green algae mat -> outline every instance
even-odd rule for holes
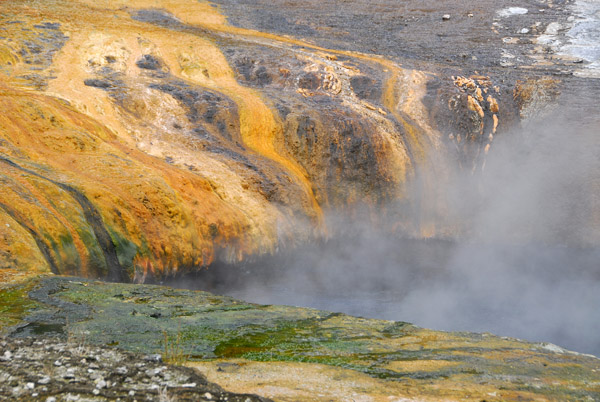
[[[0,289],[0,331],[5,335],[14,337],[35,336],[58,336],[80,344],[103,344],[146,354],[161,354],[165,360],[172,362],[242,359],[261,362],[315,363],[352,370],[388,383],[398,383],[422,390],[423,396],[493,401],[512,400],[600,401],[600,359],[567,351],[552,344],[531,343],[487,334],[441,332],[424,329],[407,323],[359,318],[341,314],[304,308],[253,304],[205,292],[182,290],[159,286],[108,283],[77,278],[51,276],[42,277]]]

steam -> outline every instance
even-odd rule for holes
[[[450,219],[466,222],[467,230],[452,239],[424,240],[411,239],[373,227],[371,219],[360,220],[330,213],[329,219],[336,236],[326,242],[304,246],[290,252],[240,267],[217,267],[198,280],[198,287],[259,303],[300,305],[369,317],[411,322],[421,326],[442,330],[487,332],[541,342],[552,342],[569,349],[600,355],[600,207],[600,143],[597,126],[587,127],[563,116],[557,119],[532,121],[526,127],[495,142],[482,173],[457,172],[446,196],[453,215]]]

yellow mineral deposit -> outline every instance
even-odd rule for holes
[[[178,0],[75,0],[38,4],[34,10],[25,3],[0,3],[2,14],[20,16],[29,29],[11,31],[17,41],[33,40],[44,28],[41,23],[59,23],[64,40],[40,75],[44,85],[32,89],[28,65],[19,55],[18,45],[0,44],[0,64],[6,67],[0,74],[0,104],[3,109],[0,128],[1,150],[9,158],[3,162],[2,180],[8,184],[1,197],[0,262],[26,269],[53,270],[90,276],[105,276],[118,265],[131,279],[137,271],[161,275],[175,272],[182,267],[207,266],[218,256],[236,262],[248,255],[274,252],[280,240],[304,237],[294,215],[301,212],[318,232],[326,233],[321,205],[317,200],[309,174],[286,148],[281,118],[258,90],[242,85],[215,41],[201,32],[231,35],[241,42],[283,49],[300,58],[311,59],[324,75],[323,90],[331,96],[340,97],[348,108],[378,122],[375,159],[390,172],[389,179],[400,183],[412,176],[420,164],[425,185],[434,188],[433,179],[428,180],[430,151],[440,145],[439,133],[431,127],[414,123],[427,121],[423,102],[428,76],[415,70],[407,70],[380,56],[324,48],[294,38],[230,26],[218,9],[207,2]],[[261,158],[267,177],[278,178],[283,170],[290,181],[285,191],[291,204],[283,209],[247,183],[254,181],[249,174],[203,150],[198,141],[175,130],[172,121],[191,132],[185,108],[170,95],[142,84],[144,73],[135,63],[147,54],[162,60],[162,69],[171,76],[225,97],[233,102],[238,114],[228,118],[231,126],[239,127],[239,139],[251,158]],[[339,60],[341,55],[372,65],[386,73],[380,108],[358,100],[344,82],[361,71]],[[132,15],[140,9],[158,9],[171,14],[177,21],[200,31],[174,30],[132,19]],[[129,91],[120,105],[104,86],[82,84],[109,67]],[[404,141],[400,141],[388,113],[404,128]],[[431,236],[435,230],[425,224],[416,231]],[[103,236],[109,239],[108,250],[101,244]]]

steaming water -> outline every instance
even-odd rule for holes
[[[217,282],[203,281],[213,291],[256,303],[296,305],[346,313],[365,317],[410,322],[420,326],[442,330],[486,332],[541,342],[551,342],[571,350],[600,355],[600,249],[578,249],[536,246],[521,247],[478,244],[460,244],[442,241],[396,239],[372,233],[364,236],[336,240],[327,244],[301,249],[294,253],[235,268],[230,277]]]
[[[487,332],[539,342],[550,342],[575,351],[600,355],[600,150],[599,121],[581,124],[580,112],[572,111],[570,117],[554,112],[554,118],[546,117],[532,122],[519,131],[496,140],[487,160],[485,171],[478,175],[458,171],[457,181],[449,186],[447,201],[459,220],[470,228],[454,242],[435,240],[408,240],[376,230],[372,225],[338,216],[332,232],[343,234],[325,243],[307,246],[251,264],[232,267],[214,267],[198,277],[193,286],[257,303],[298,305],[368,317],[411,322],[420,326],[443,330]]]

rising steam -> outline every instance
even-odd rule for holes
[[[552,342],[577,351],[600,355],[600,207],[600,141],[597,128],[583,125],[563,116],[555,119],[531,121],[527,126],[496,141],[482,173],[458,172],[446,195],[452,220],[466,221],[466,230],[447,240],[418,240],[376,229],[373,225],[330,213],[331,226],[338,235],[326,242],[298,248],[294,251],[241,267],[226,269],[215,268],[212,273],[199,278],[197,286],[259,303],[295,304],[376,318],[405,321],[436,329],[487,332],[535,341]]]

